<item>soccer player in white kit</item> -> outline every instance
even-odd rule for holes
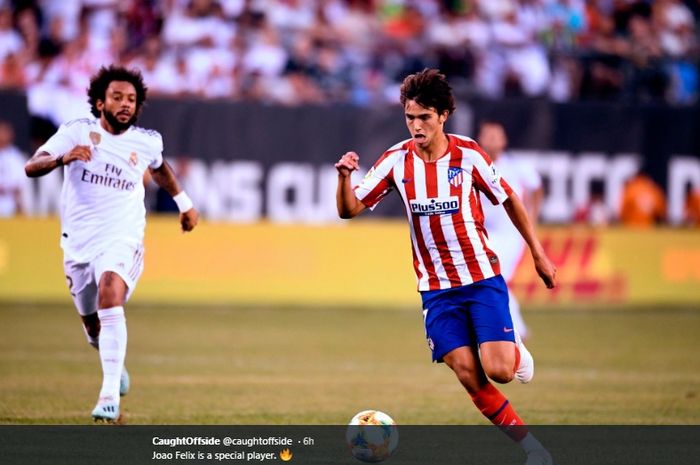
[[[91,79],[88,95],[92,114],[98,119],[86,118],[68,121],[45,143],[25,165],[25,172],[30,177],[41,176],[63,166],[64,181],[61,197],[61,246],[64,252],[64,268],[69,290],[82,320],[88,342],[98,349],[103,370],[103,383],[92,416],[96,421],[117,422],[120,417],[120,396],[128,392],[128,376],[124,367],[127,342],[127,332],[124,305],[133,292],[143,270],[145,214],[143,180],[145,171],[149,170],[154,181],[172,195],[180,210],[179,219],[183,232],[191,231],[198,223],[198,213],[188,196],[181,188],[170,167],[162,157],[163,144],[161,135],[156,131],[143,129],[134,125],[146,99],[146,89],[140,72],[119,67],[102,67]]]
[[[375,206],[394,189],[400,195],[404,203],[410,231],[414,266],[423,304],[423,317],[428,345],[434,362],[443,362],[452,369],[474,404],[489,421],[498,426],[514,441],[521,445],[527,456],[526,465],[551,465],[552,457],[529,431],[507,398],[490,382],[507,383],[515,378],[524,383],[530,382],[534,373],[534,360],[514,331],[508,307],[508,291],[499,269],[499,258],[490,247],[490,241],[484,228],[480,193],[485,194],[491,203],[501,205],[530,246],[536,270],[548,288],[556,286],[556,270],[537,239],[523,204],[478,144],[470,138],[444,132],[444,124],[455,109],[454,96],[444,76],[432,68],[405,78],[401,87],[401,101],[410,138],[393,146],[382,155],[358,186],[351,185],[351,173],[359,168],[359,156],[354,152],[346,152],[335,165],[338,172],[337,207],[340,218],[352,218]]]
[[[532,164],[523,159],[514,157],[506,151],[508,140],[504,126],[498,121],[484,120],[479,127],[478,143],[491,158],[496,167],[522,201],[534,223],[538,219],[542,196],[542,179]],[[511,281],[526,249],[526,243],[502,207],[492,205],[482,194],[482,206],[484,214],[484,225],[488,233],[490,242],[500,261],[501,274],[507,283]],[[509,288],[509,308],[515,329],[523,339],[527,339],[529,331],[521,313],[519,303]]]

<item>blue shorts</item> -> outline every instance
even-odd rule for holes
[[[426,334],[433,361],[442,362],[444,355],[459,347],[478,346],[484,342],[493,341],[515,341],[512,319],[509,310],[509,300],[507,287],[503,278],[498,275],[469,285],[448,289],[421,292]]]

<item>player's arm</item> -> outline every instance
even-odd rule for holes
[[[78,145],[66,153],[56,157],[44,151],[39,151],[30,158],[25,165],[25,172],[28,177],[39,177],[49,173],[55,169],[62,166],[67,165],[76,160],[87,162],[91,160],[91,150],[89,146],[83,145]]]
[[[179,219],[183,232],[192,231],[198,222],[199,215],[188,196],[181,188],[170,165],[164,159],[163,162],[158,168],[150,168],[150,173],[154,182],[172,196],[176,203],[180,212]]]
[[[524,205],[514,192],[503,202],[503,206],[512,222],[529,246],[535,265],[536,271],[548,288],[552,288],[556,286],[556,269],[549,259],[546,255],[542,246],[536,236],[535,232]]]
[[[359,156],[354,152],[346,152],[335,165],[338,172],[338,185],[336,195],[337,208],[340,218],[347,219],[352,218],[362,213],[367,207],[360,201],[357,198],[351,184],[351,176],[352,172],[359,169]]]

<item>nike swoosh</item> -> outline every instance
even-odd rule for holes
[[[510,332],[514,331],[514,329],[512,328],[509,329],[505,327],[504,326],[503,331],[507,333]]]
[[[409,182],[412,181],[412,178],[404,178],[403,180],[402,178],[402,183],[404,183],[404,184]]]

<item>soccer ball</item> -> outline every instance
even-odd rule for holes
[[[399,438],[397,426],[393,419],[387,414],[377,410],[366,410],[358,413],[351,420],[346,432],[346,440],[353,456],[360,461],[372,463],[380,462],[388,458],[397,447]]]

